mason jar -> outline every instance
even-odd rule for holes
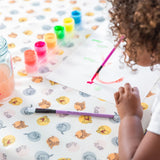
[[[14,89],[14,76],[12,62],[11,56],[9,51],[8,50],[8,45],[6,39],[5,39],[2,37],[0,37],[0,101],[3,100],[11,95]]]

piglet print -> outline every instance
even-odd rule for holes
[[[60,142],[58,138],[54,136],[50,137],[49,137],[46,142],[47,142],[48,145],[51,149],[55,146],[59,145]]]
[[[78,111],[81,111],[85,109],[86,108],[85,103],[86,102],[79,103],[81,102],[77,102],[74,104],[74,108]]]
[[[28,127],[28,125],[26,125],[24,121],[17,121],[12,125],[17,129],[22,129]]]
[[[91,134],[86,132],[86,130],[79,130],[81,131],[77,131],[75,135],[78,139],[84,139],[91,135]]]
[[[51,104],[49,101],[42,99],[42,102],[38,103],[39,106],[44,109],[48,108],[52,105]]]
[[[43,81],[43,77],[39,76],[35,77],[32,77],[32,82],[37,83],[39,83]]]
[[[107,160],[119,160],[119,157],[118,153],[112,153],[107,156]]]

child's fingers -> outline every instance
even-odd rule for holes
[[[115,92],[117,93],[114,93],[114,97],[116,104],[118,104],[119,96],[120,96],[119,92]]]
[[[134,87],[133,86],[132,91],[139,95],[139,91],[137,87]]]
[[[124,86],[125,92],[131,92],[132,90],[132,88],[130,84],[128,83],[127,82]]]
[[[119,89],[119,93],[122,94],[124,93],[124,87],[120,87]]]

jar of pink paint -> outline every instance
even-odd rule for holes
[[[46,43],[42,41],[39,41],[35,43],[34,47],[37,54],[38,60],[38,61],[40,64],[48,62],[47,61],[47,50]]]

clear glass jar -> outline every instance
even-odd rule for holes
[[[8,45],[6,39],[5,39],[2,37],[0,37],[0,101],[3,100],[11,95],[14,89],[14,78],[12,62],[10,54],[8,50]]]

